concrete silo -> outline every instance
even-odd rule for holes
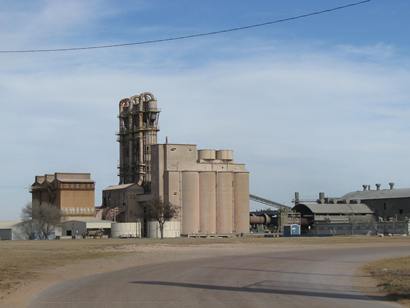
[[[216,232],[219,234],[227,234],[232,233],[233,229],[233,172],[218,172],[217,175],[216,200],[217,198],[216,209]]]
[[[183,204],[182,213],[182,227],[181,234],[194,234],[199,233],[199,173],[195,171],[182,171],[182,206]]]
[[[212,234],[216,233],[216,172],[199,172],[199,187],[200,211],[199,209],[200,217],[200,233],[207,234]]]
[[[234,233],[249,233],[249,215],[248,217],[249,209],[249,172],[235,172],[234,175]]]

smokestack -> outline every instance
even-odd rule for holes
[[[363,184],[362,187],[363,187],[363,191],[366,191],[367,187],[367,185]]]
[[[295,192],[295,194],[294,201],[295,205],[299,203],[299,192]]]
[[[325,193],[324,192],[320,192],[319,195],[319,201],[322,205],[324,203],[325,199]]]
[[[388,183],[391,191],[392,190],[394,189],[394,182],[390,182]]]
[[[380,190],[381,184],[375,184],[377,190]]]

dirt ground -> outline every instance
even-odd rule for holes
[[[371,263],[364,268],[365,272],[371,274],[376,280],[382,291],[386,292],[389,298],[400,302],[410,308],[410,256],[402,258],[388,259],[381,260]]]
[[[404,237],[380,238],[363,236],[359,237],[298,238],[243,238],[221,239],[189,239],[185,238],[158,240],[146,239],[116,240],[112,239],[100,240],[72,240],[50,241],[6,241],[0,242],[0,307],[24,307],[27,300],[42,290],[58,282],[98,273],[112,271],[134,266],[223,255],[235,255],[252,253],[252,246],[255,245],[267,251],[277,251],[293,249],[299,249],[316,245],[329,248],[344,245],[353,245],[362,246],[369,243],[374,244],[386,245],[399,242],[410,243],[410,238]]]

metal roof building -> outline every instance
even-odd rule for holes
[[[104,230],[105,234],[109,234],[109,231],[111,228],[112,221],[103,220],[99,220],[94,218],[83,218],[79,219],[65,221],[62,224],[62,236],[83,236],[87,234],[91,230]]]
[[[309,203],[299,203],[292,209],[297,210],[309,211],[315,215],[349,215],[353,214],[354,215],[373,214],[373,212],[367,205],[363,204],[331,204]]]
[[[374,211],[376,216],[384,220],[397,220],[404,221],[410,217],[410,188],[394,188],[394,183],[389,183],[389,189],[381,189],[381,184],[376,184],[376,189],[371,189],[369,185],[363,185],[363,190],[351,192],[346,194],[341,198],[347,202],[354,200],[359,201],[366,204]]]
[[[356,234],[366,234],[371,228],[374,222],[374,213],[367,205],[360,203],[353,204],[341,203],[327,203],[306,202],[296,204],[293,210],[301,213],[302,231],[305,233],[320,235],[333,235],[337,234],[341,235],[358,233]]]
[[[23,226],[21,221],[0,221],[0,240],[24,240],[28,239],[28,237],[24,230]]]
[[[399,189],[387,189],[375,190],[357,191],[348,193],[343,196],[342,195],[342,199],[349,200],[358,200],[381,199],[387,199],[406,198],[410,198],[410,188],[401,188]]]

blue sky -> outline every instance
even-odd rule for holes
[[[410,178],[406,167],[410,165],[409,124],[410,109],[409,24],[410,2],[403,0],[374,0],[368,4],[328,14],[262,28],[205,38],[145,46],[55,54],[0,54],[0,101],[2,108],[0,166],[2,176],[0,180],[0,219],[18,219],[22,207],[31,198],[28,189],[36,174],[59,171],[77,172],[91,172],[97,184],[96,197],[100,203],[101,188],[117,182],[118,145],[115,141],[117,104],[120,99],[145,91],[151,91],[157,96],[162,113],[160,119],[160,142],[168,136],[171,143],[196,143],[201,148],[233,148],[237,161],[246,163],[251,173],[251,192],[281,202],[289,203],[295,191],[300,191],[302,197],[314,197],[320,191],[336,196],[358,189],[361,184],[396,182],[399,187],[410,186]],[[52,48],[135,41],[221,29],[282,18],[349,3],[349,1],[123,1],[75,1],[0,1],[0,49]]]

